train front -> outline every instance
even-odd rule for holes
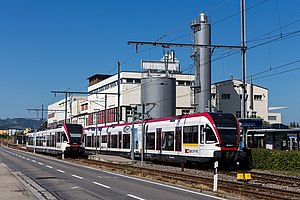
[[[68,140],[68,146],[66,147],[66,151],[65,153],[70,155],[71,156],[75,156],[82,155],[84,152],[84,148],[82,145],[83,133],[83,129],[82,125],[78,124],[65,124],[64,127]]]
[[[220,148],[220,149],[214,152],[214,155],[215,159],[219,160],[225,164],[232,164],[238,161],[239,155],[239,151],[238,151],[240,135],[240,129],[239,124],[237,119],[233,114],[229,113],[210,113],[210,115],[214,123],[215,127],[216,134],[218,138],[219,143],[215,145]]]

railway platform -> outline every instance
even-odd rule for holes
[[[108,162],[112,163],[123,164],[133,164],[137,161],[133,161],[130,159],[119,156],[108,155],[100,154],[93,154],[95,155],[90,155],[89,154],[88,159],[92,160]]]
[[[0,199],[3,200],[37,200],[38,198],[30,191],[28,187],[24,185],[21,181],[18,180],[6,166],[6,165],[0,162],[0,175],[1,179],[0,188]]]

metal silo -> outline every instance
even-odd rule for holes
[[[161,118],[165,117],[174,116],[176,115],[176,79],[171,77],[162,77],[164,76],[157,77],[153,77],[150,76],[142,78],[141,83],[141,102],[145,104],[155,104],[155,106],[149,111],[150,106],[148,106],[148,114],[153,118]]]
[[[211,48],[205,48],[195,47],[193,52],[195,76],[195,82],[194,87],[196,112],[210,111],[211,107],[211,102],[210,104],[211,96]],[[199,19],[195,21],[191,24],[191,28],[193,29],[194,33],[194,45],[211,45],[211,26],[208,22],[207,17],[204,13],[201,13]]]

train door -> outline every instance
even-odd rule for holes
[[[175,151],[177,152],[178,156],[182,150],[182,127],[176,127],[175,130]]]
[[[156,142],[157,140],[156,145],[156,150],[158,150],[158,153],[161,154],[162,154],[162,130],[161,128],[157,128],[156,131]]]
[[[202,156],[205,151],[205,130],[204,125],[200,125],[200,136],[199,141],[200,139],[199,144],[199,156]]]

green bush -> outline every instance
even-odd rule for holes
[[[287,171],[300,172],[300,151],[281,151],[265,149],[252,149],[252,164],[254,169],[272,170],[283,171]]]

